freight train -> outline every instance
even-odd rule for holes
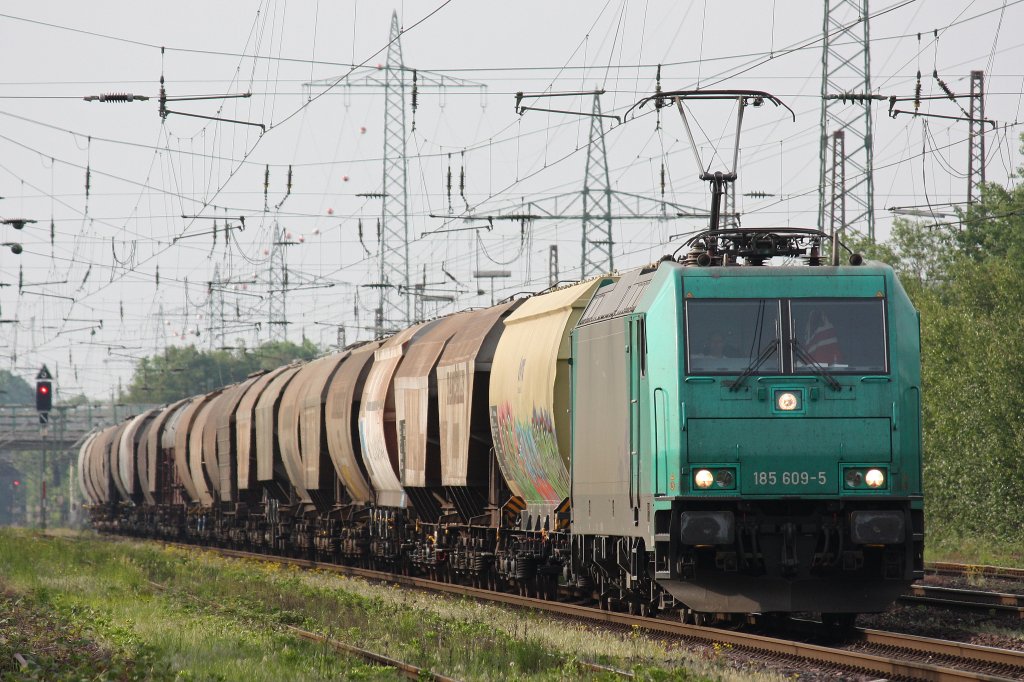
[[[103,531],[295,555],[555,598],[594,599],[605,607],[645,614],[670,607],[699,622],[714,614],[817,612],[836,622],[885,608],[923,572],[919,324],[917,313],[890,267],[852,257],[851,264],[829,265],[818,255],[827,236],[815,230],[732,229],[709,230],[689,241],[689,252],[644,267],[436,319],[310,362],[292,364],[150,411],[93,434],[80,449],[78,472],[94,527]]]

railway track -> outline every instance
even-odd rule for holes
[[[1024,619],[1024,595],[986,591],[923,585],[913,585],[911,593],[900,598],[901,603],[943,607],[954,609],[1004,613]]]
[[[999,681],[1024,679],[1024,652],[1001,649],[873,630],[855,630],[852,641],[841,647],[827,646],[748,633],[684,624],[678,622],[600,610],[590,607],[549,601],[409,576],[400,576],[382,572],[308,560],[220,548],[202,547],[225,557],[275,562],[310,569],[317,569],[410,587],[457,595],[510,606],[546,612],[584,622],[605,624],[628,629],[636,628],[684,642],[726,645],[764,658],[804,662],[850,672],[870,674],[894,678],[951,682],[971,680]],[[182,543],[166,542],[172,546],[193,549],[200,547]]]
[[[425,670],[413,665],[342,642],[323,635],[301,629],[290,625],[286,625],[287,630],[301,638],[327,645],[339,651],[355,656],[372,663],[393,668],[402,677],[415,680],[430,680],[434,682],[456,682],[455,679]]]
[[[926,573],[937,575],[945,575],[965,577],[981,577],[1001,579],[1016,581],[1024,581],[1024,568],[1001,567],[986,565],[963,564],[950,562],[932,562],[925,565]]]
[[[402,677],[415,680],[429,680],[433,682],[459,682],[453,678],[447,677],[402,661],[316,633],[290,625],[284,625],[287,631],[299,637],[326,645],[337,650],[374,664],[388,667],[393,669]],[[145,581],[157,592],[167,593],[167,586],[153,581]]]
[[[453,678],[419,668],[413,665],[354,646],[323,635],[301,629],[290,625],[286,625],[287,630],[299,637],[327,645],[335,649],[358,657],[373,663],[395,669],[402,677],[415,680],[430,680],[434,682],[458,682]],[[610,673],[627,679],[631,679],[635,676],[629,672],[598,664],[577,660],[576,665],[591,672]]]
[[[285,625],[286,630],[301,638],[317,642],[369,662],[394,669],[402,677],[414,680],[429,680],[433,682],[459,682],[454,678],[448,677],[387,656],[310,631],[290,625]],[[296,565],[304,568],[331,569],[341,569],[345,567],[280,557],[216,548],[202,547],[201,549],[217,552],[223,556],[238,558],[278,561],[285,564]],[[608,666],[576,659],[575,665],[580,668],[598,673],[610,673],[626,679],[634,678],[633,673]],[[167,586],[153,581],[146,582],[158,592],[167,592]],[[195,549],[195,545],[167,542],[163,544],[179,547]],[[379,578],[375,575],[365,577],[383,580],[391,574],[381,573]],[[371,571],[351,570],[363,573],[378,573]],[[338,573],[349,574],[349,571],[337,570]]]

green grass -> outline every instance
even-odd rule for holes
[[[939,562],[949,562],[1019,568],[1024,567],[1024,550],[1021,546],[984,538],[937,537],[929,535],[925,540],[926,561]]]
[[[101,671],[105,677],[113,679],[130,676],[135,667],[134,663],[106,649],[86,635],[81,628],[57,618],[52,612],[36,607],[20,597],[4,594],[0,598],[0,680],[74,680],[96,678],[95,672]]]
[[[293,625],[463,680],[523,680],[618,679],[582,670],[576,661],[593,661],[636,671],[641,680],[721,680],[782,679],[771,675],[733,670],[722,651],[706,648],[692,652],[660,643],[638,632],[621,635],[462,599],[377,585],[325,572],[306,572],[272,563],[221,559],[212,553],[90,537],[88,542],[65,538],[40,538],[25,532],[0,530],[0,588],[23,596],[26,602],[87,635],[105,654],[92,664],[95,673],[66,679],[246,680],[395,679],[394,671],[371,666],[290,634],[284,626]]]

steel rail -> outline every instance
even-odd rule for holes
[[[434,682],[458,682],[458,680],[422,669],[410,664],[322,635],[285,624],[285,628],[293,634],[305,639],[329,645],[337,650],[353,655],[369,662],[393,668],[403,677],[416,680],[430,680]],[[168,586],[149,580],[145,580],[148,584],[162,594],[166,594],[169,590]],[[199,601],[195,596],[186,594],[195,601]]]
[[[930,562],[925,565],[926,572],[934,574],[974,577],[1000,578],[1014,580],[1024,580],[1024,568],[1002,567],[987,565],[979,565],[948,562]]]
[[[906,603],[945,607],[963,610],[998,611],[1008,613],[1015,613],[1020,618],[1024,619],[1024,595],[986,591],[925,585],[912,585],[910,594],[901,596],[899,601]]]
[[[725,644],[754,653],[770,654],[841,667],[848,670],[920,680],[947,682],[965,682],[971,680],[1002,682],[1024,678],[1024,652],[1019,652],[877,631],[861,631],[864,641],[916,653],[939,654],[980,667],[995,666],[1012,676],[1001,676],[890,656],[853,651],[753,634],[686,624],[486,590],[426,579],[297,558],[172,542],[164,542],[172,546],[208,550],[223,556],[286,564],[441,592],[592,621],[646,630],[701,642]]]
[[[1010,650],[901,633],[865,628],[856,628],[851,631],[857,638],[852,643],[868,644],[877,647],[903,649],[918,655],[925,654],[960,660],[967,660],[996,667],[1017,669],[1024,668],[1024,651]],[[801,619],[791,619],[792,623],[807,628],[801,631],[811,635],[820,631],[822,624],[817,621]]]
[[[312,641],[325,644],[339,651],[356,656],[373,663],[393,668],[404,678],[415,680],[431,680],[435,682],[458,682],[453,678],[447,677],[389,657],[319,634],[301,629],[290,625],[286,625],[287,630],[299,637]]]
[[[861,641],[872,645],[905,649],[918,653],[924,653],[957,659],[968,660],[989,665],[1017,669],[1016,677],[1009,679],[1020,679],[1021,672],[1024,672],[1024,652],[970,644],[893,632],[859,628],[855,630]]]
[[[298,636],[313,641],[326,644],[338,650],[355,655],[372,662],[394,668],[404,677],[416,680],[433,680],[437,682],[458,682],[455,679],[414,666],[331,638],[320,634],[304,630],[290,625],[286,625],[287,629]],[[576,665],[594,672],[612,673],[627,678],[634,678],[633,673],[594,663],[583,661],[576,661]]]

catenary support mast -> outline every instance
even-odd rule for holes
[[[869,37],[869,0],[824,0],[823,45],[819,158],[819,194],[818,225],[823,229],[828,227],[827,173],[829,168],[830,131],[841,130],[845,132],[847,172],[846,194],[848,211],[847,226],[874,241],[875,235],[873,188],[873,158],[871,100],[846,102],[826,97],[833,92],[871,92]]]
[[[986,157],[985,140],[984,79],[984,72],[980,70],[972,70],[970,74],[970,102],[968,180],[968,186],[967,199],[969,204],[981,199],[981,186],[985,181],[985,161]]]

